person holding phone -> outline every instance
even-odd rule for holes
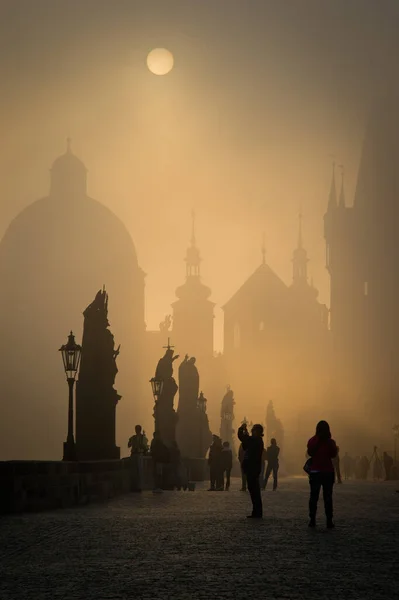
[[[248,490],[250,494],[253,506],[252,513],[248,518],[262,519],[263,515],[262,501],[259,481],[262,465],[262,457],[264,448],[263,439],[263,426],[257,423],[252,427],[251,436],[248,432],[246,422],[238,429],[237,435],[243,447],[244,455],[242,465],[242,469],[246,476]]]

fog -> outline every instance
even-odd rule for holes
[[[154,334],[176,300],[175,290],[186,280],[185,256],[192,234],[191,212],[195,211],[195,241],[201,253],[201,282],[210,288],[215,315],[213,348],[201,348],[202,322],[186,327],[187,337],[169,332],[180,356],[196,354],[212,429],[220,430],[220,405],[226,384],[231,383],[236,399],[236,427],[243,417],[264,422],[268,401],[272,400],[292,445],[312,432],[317,419],[331,414],[334,437],[349,440],[355,426],[362,444],[391,443],[389,424],[370,426],[369,402],[359,400],[359,379],[355,365],[345,376],[346,386],[337,388],[336,348],[324,319],[323,305],[331,306],[323,217],[327,210],[334,160],[338,197],[343,169],[346,203],[353,203],[369,113],[376,100],[390,92],[397,74],[399,7],[395,0],[315,1],[271,1],[77,0],[0,1],[0,69],[3,84],[0,99],[0,158],[3,301],[2,323],[3,353],[8,355],[2,395],[2,458],[57,458],[66,428],[66,388],[58,349],[72,326],[81,340],[84,310],[104,283],[109,293],[109,322],[117,344],[122,343],[116,387],[123,398],[117,408],[117,436],[123,452],[137,420],[151,433],[153,401],[149,383],[168,337]],[[65,196],[58,216],[53,203],[36,214],[33,235],[28,215],[16,235],[6,231],[24,209],[50,193],[49,171],[55,159],[65,153],[67,137],[72,138],[71,150],[87,167],[87,194],[118,216],[133,240],[134,249],[116,224],[109,227],[80,206],[78,197]],[[271,276],[271,284],[256,280],[251,291],[260,306],[246,299],[239,309],[248,317],[245,332],[261,326],[270,332],[259,347],[240,331],[242,355],[233,355],[236,307],[223,314],[222,308],[262,264],[262,237],[266,264],[286,286],[291,286],[300,210],[302,214],[302,240],[308,256],[307,277],[320,294],[308,310]],[[146,56],[153,47],[167,47],[174,55],[175,67],[167,76],[157,77],[146,68]],[[140,286],[134,253],[145,276],[145,292]],[[27,305],[24,318],[16,309],[22,298]],[[146,335],[140,314],[144,293]],[[344,352],[341,348],[339,362],[349,364]],[[65,269],[65,255],[74,262]],[[213,351],[224,354],[215,363]],[[73,252],[65,247],[73,239]]]

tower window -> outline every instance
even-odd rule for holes
[[[364,283],[364,296],[368,296],[368,283],[366,280]]]

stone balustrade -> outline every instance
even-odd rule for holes
[[[153,467],[151,457],[147,456],[143,458],[142,479],[139,485],[137,478],[137,470],[129,457],[119,460],[83,462],[43,461],[14,461],[0,462],[0,514],[47,510],[70,507],[97,501],[106,501],[112,497],[139,489],[146,490],[153,488]],[[182,461],[187,469],[188,477],[194,481],[203,481],[206,475],[206,461],[199,459],[187,459]]]

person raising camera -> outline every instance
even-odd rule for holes
[[[262,503],[259,478],[262,466],[262,456],[264,448],[263,439],[263,426],[257,423],[252,427],[251,436],[248,432],[246,422],[238,430],[237,435],[242,445],[244,456],[242,463],[242,469],[246,476],[248,490],[250,493],[253,507],[252,514],[247,517],[252,518],[261,519],[263,515]]]

